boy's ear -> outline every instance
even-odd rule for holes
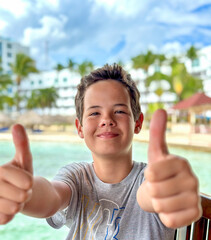
[[[137,134],[141,131],[142,125],[144,118],[143,113],[141,113],[138,119],[138,120],[135,121],[135,126],[134,133]]]
[[[76,117],[75,124],[75,125],[77,129],[78,135],[82,138],[84,138],[82,126],[80,123],[79,119],[77,118]]]

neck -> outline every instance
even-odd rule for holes
[[[94,164],[93,164],[95,172],[98,178],[102,181],[106,183],[110,183],[113,184],[121,182],[124,178],[128,176],[128,175],[132,169],[133,165],[132,159],[132,155],[130,153],[130,156],[127,156],[119,158],[101,158],[94,156],[93,155]]]

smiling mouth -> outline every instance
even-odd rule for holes
[[[109,139],[114,138],[118,136],[119,136],[119,134],[110,132],[104,132],[106,133],[98,134],[97,137],[105,139]]]

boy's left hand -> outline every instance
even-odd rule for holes
[[[146,184],[149,196],[151,197],[152,204],[154,211],[158,213],[161,220],[167,227],[174,228],[178,228],[187,225],[196,220],[199,219],[202,213],[201,207],[201,203],[198,190],[198,180],[192,171],[188,161],[181,157],[169,154],[165,140],[165,135],[167,116],[165,110],[157,110],[153,116],[150,126],[150,138],[148,154],[148,166],[145,172]]]

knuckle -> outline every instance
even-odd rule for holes
[[[26,191],[20,191],[17,197],[17,201],[20,203],[21,203],[25,202],[28,196]]]
[[[163,208],[163,207],[160,201],[158,200],[153,200],[153,205],[154,209],[157,213],[162,212]]]
[[[151,184],[153,183],[149,184],[149,192],[152,198],[153,197],[157,197],[159,192],[158,187],[155,186],[155,184]]]
[[[177,221],[174,217],[166,215],[167,214],[163,214],[160,216],[161,220],[166,227],[171,228],[177,228]]]
[[[193,216],[194,221],[197,221],[202,215],[202,210],[200,206],[199,206],[195,208],[194,207]]]
[[[197,193],[198,188],[198,184],[199,186],[197,178],[193,177],[191,179],[190,177],[189,183],[190,189],[196,191]]]
[[[14,215],[20,211],[20,205],[16,203],[13,203],[10,209],[10,214],[13,215]]]
[[[10,221],[12,220],[13,216],[4,214],[0,214],[0,225],[2,225],[6,224]]]
[[[190,166],[189,168],[189,164],[187,160],[183,158],[181,158],[180,161],[180,167],[182,170],[186,170],[187,171],[188,170],[189,172]]]
[[[197,194],[193,194],[192,201],[194,206],[198,206],[199,202],[199,198]]]
[[[24,186],[22,187],[26,190],[30,190],[28,189],[32,188],[33,184],[33,177],[31,175],[27,175],[26,180],[24,182]]]

